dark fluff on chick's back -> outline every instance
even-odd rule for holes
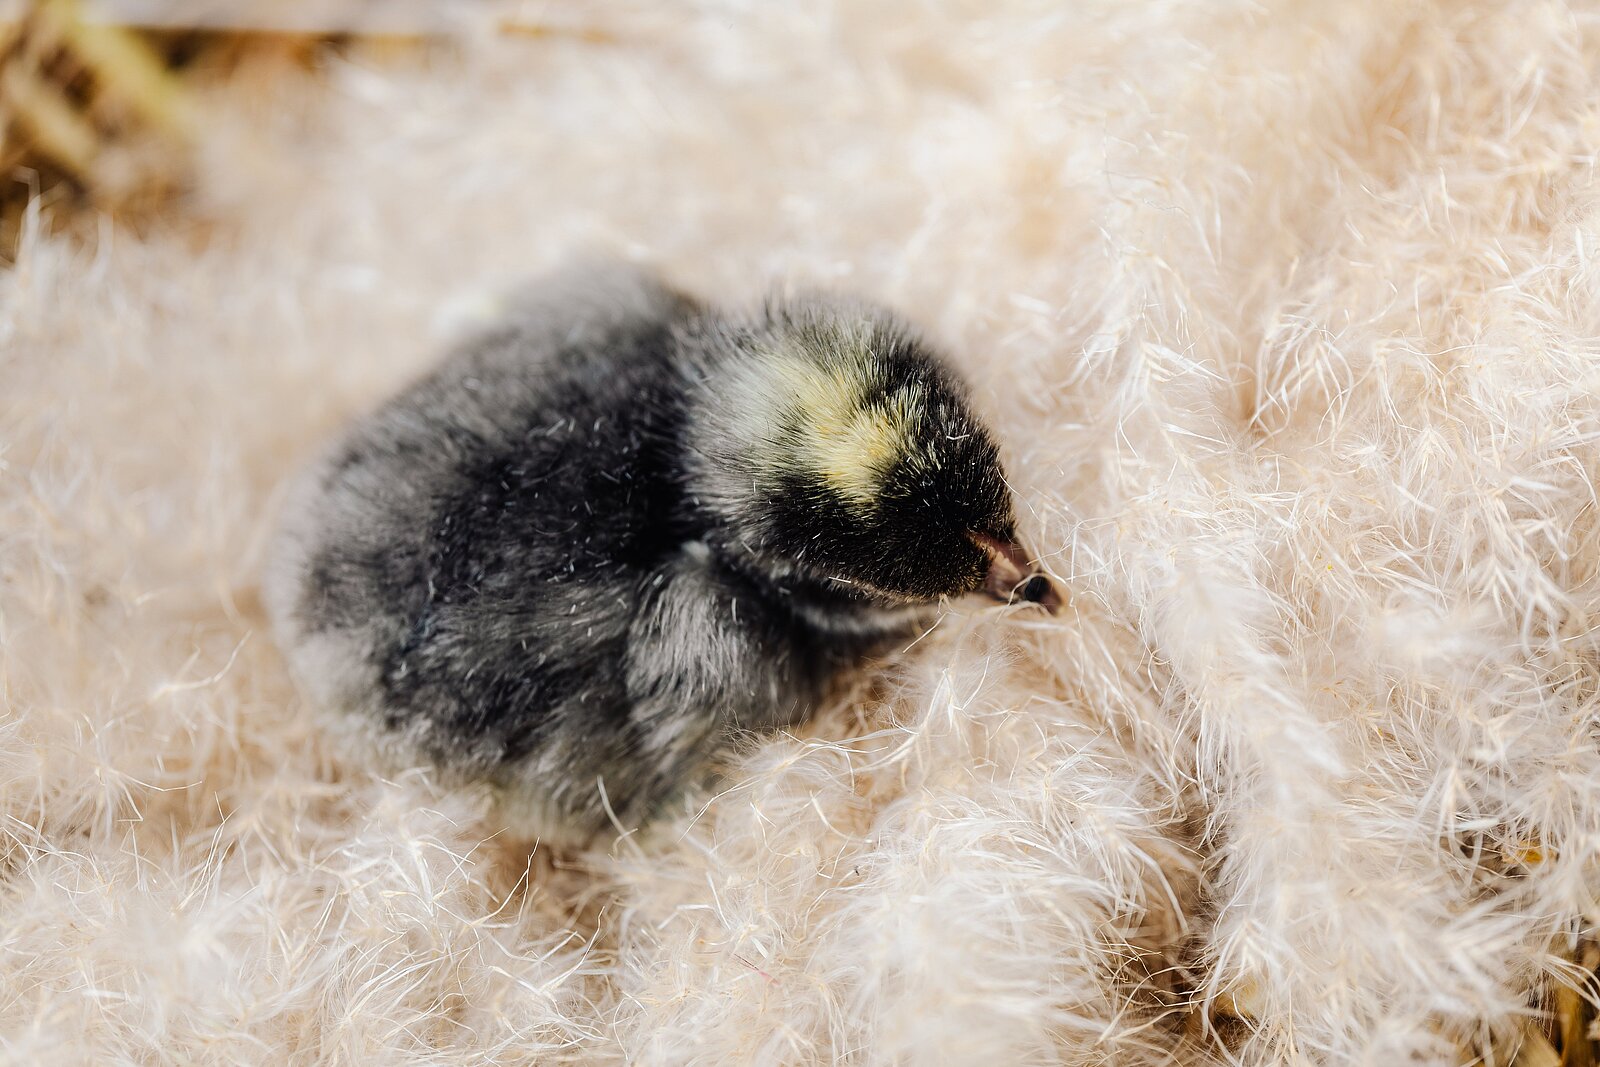
[[[952,373],[889,315],[868,305],[817,298],[772,304],[753,318],[727,318],[635,272],[609,268],[550,281],[522,300],[506,319],[344,435],[293,490],[263,587],[279,641],[303,686],[350,737],[376,744],[391,765],[430,760],[455,778],[494,782],[510,823],[548,840],[583,843],[612,825],[634,826],[656,812],[735,731],[791,725],[812,710],[836,675],[900,635],[930,602],[979,589],[995,573],[995,545],[1015,545],[1011,507],[991,438],[972,416]]]

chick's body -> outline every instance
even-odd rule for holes
[[[736,325],[644,277],[615,271],[548,284],[498,327],[457,352],[433,373],[350,430],[296,486],[263,588],[280,643],[310,696],[400,764],[428,759],[456,778],[493,781],[512,824],[549,840],[583,843],[611,825],[634,825],[649,817],[734,730],[792,724],[812,709],[835,675],[903,631],[926,591],[894,592],[834,574],[850,566],[807,565],[804,539],[820,544],[811,515],[872,491],[874,473],[828,471],[853,456],[882,468],[895,442],[852,440],[851,410],[826,411],[820,447],[803,425],[818,412],[782,392],[834,379],[795,369],[817,364],[790,335],[824,311]],[[873,311],[854,309],[869,331],[886,328]],[[844,522],[869,523],[860,507]],[[773,516],[798,507],[798,520]]]

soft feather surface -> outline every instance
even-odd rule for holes
[[[0,1048],[11,1063],[1208,1063],[1457,1063],[1512,1040],[1595,917],[1600,855],[1600,693],[1595,476],[1600,460],[1599,24],[1594,9],[1549,3],[970,3],[896,9],[864,1],[663,10],[540,9],[572,34],[484,39],[414,68],[347,58],[305,84],[246,74],[213,94],[197,220],[80,241],[31,235],[0,296],[3,903],[0,907]],[[774,278],[827,284],[891,302],[950,350],[971,376],[1005,446],[1026,529],[1072,594],[1063,616],[952,616],[806,732],[754,745],[725,789],[659,831],[578,863],[497,839],[481,794],[438,790],[425,770],[380,782],[317,733],[265,632],[254,586],[279,486],[338,424],[399,387],[506,285],[594,248],[637,259],[718,300],[755,297]]]

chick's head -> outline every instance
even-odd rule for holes
[[[984,590],[999,600],[1024,599],[1055,607],[1057,594],[1018,544],[1012,500],[994,439],[971,409],[963,383],[925,343],[883,310],[851,302],[812,298],[770,307],[760,320],[726,329],[717,340],[719,356],[704,370],[695,441],[701,460],[698,489],[727,522],[732,538],[760,564],[840,584],[872,599],[894,602],[930,601]]]

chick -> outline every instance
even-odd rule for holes
[[[262,587],[278,641],[307,695],[393,766],[433,761],[452,779],[491,781],[511,827],[546,841],[579,847],[617,827],[644,824],[739,731],[780,728],[803,720],[842,672],[903,637],[943,599],[974,593],[1055,608],[1059,595],[1017,541],[1012,501],[992,437],[971,411],[962,384],[943,361],[891,314],[865,303],[817,296],[772,302],[749,318],[720,313],[631,270],[609,267],[543,283],[500,324],[450,355],[434,372],[349,429],[293,489]]]

